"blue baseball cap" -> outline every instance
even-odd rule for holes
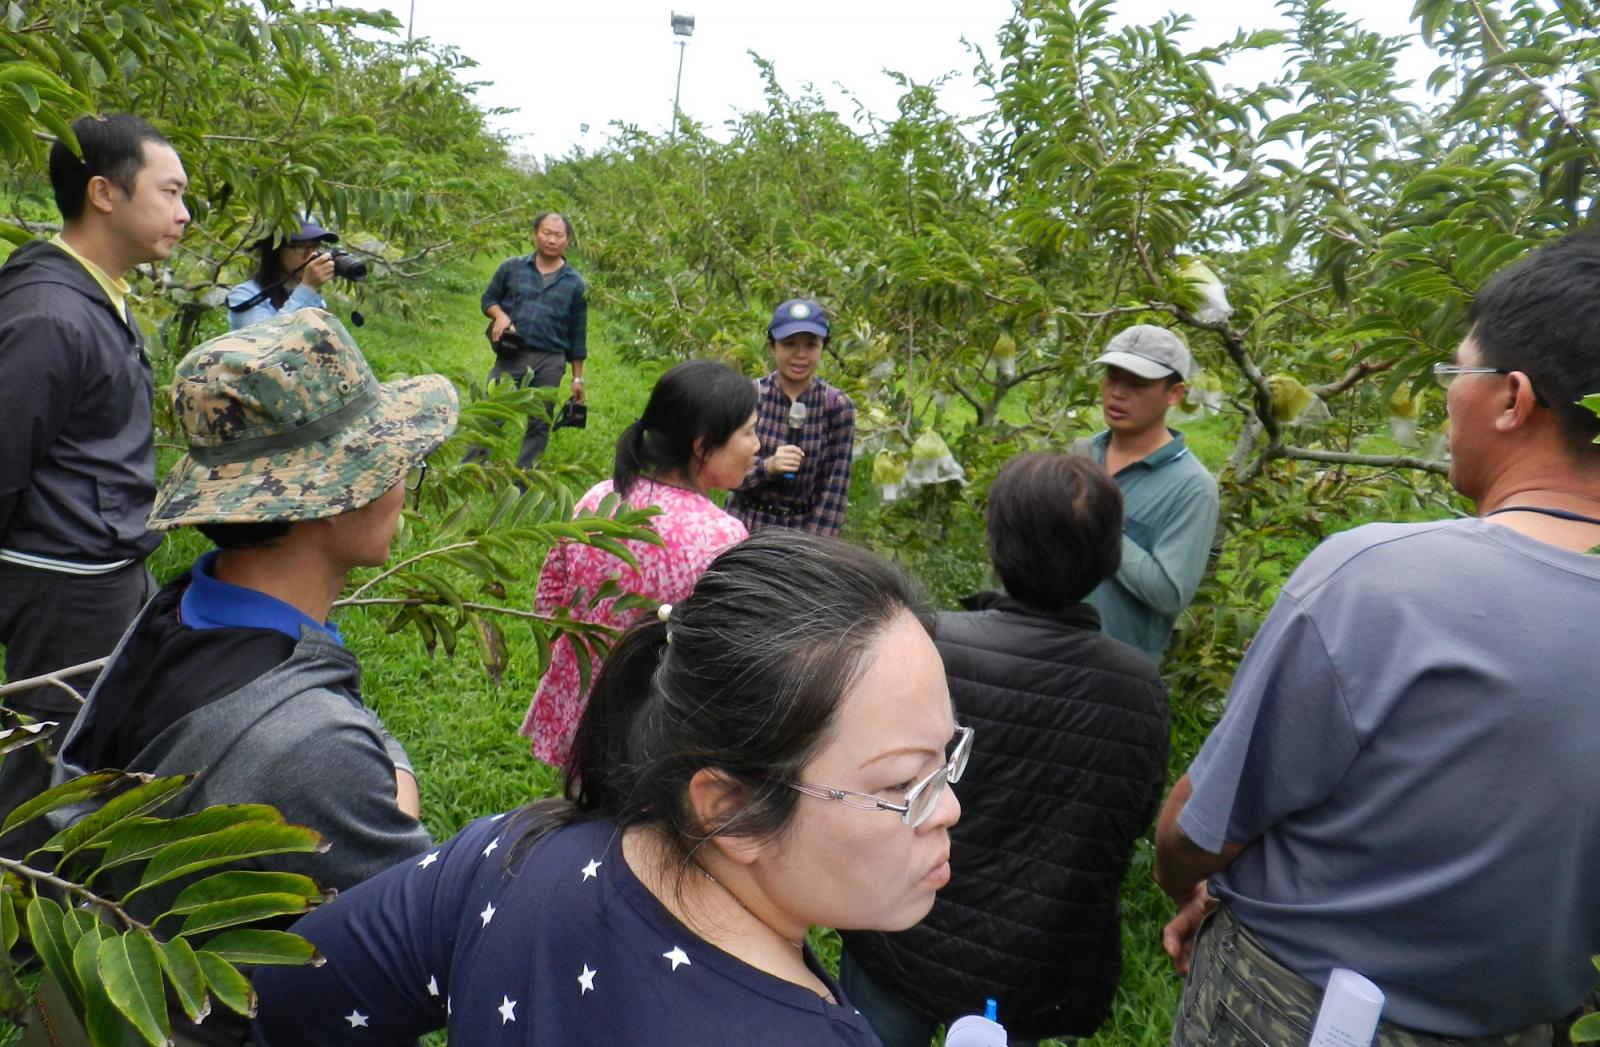
[[[331,243],[336,243],[340,239],[337,234],[318,225],[308,220],[303,220],[299,231],[289,237],[289,243],[302,243],[316,241]]]
[[[804,299],[792,299],[784,302],[775,309],[768,330],[769,337],[775,341],[780,341],[796,333],[812,333],[824,339],[829,337],[829,324],[824,310],[816,302]]]

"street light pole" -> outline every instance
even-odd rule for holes
[[[674,11],[671,15],[671,25],[675,35],[684,38],[677,41],[680,49],[680,58],[677,75],[669,140],[675,140],[680,111],[681,82],[687,38],[692,35],[696,22],[692,15],[681,15]]]

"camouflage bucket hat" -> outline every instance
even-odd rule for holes
[[[348,332],[336,318],[321,310],[303,308],[213,339],[192,350],[177,367],[172,386],[175,408],[190,450],[165,477],[149,523],[159,531],[183,525],[306,520],[336,515],[366,505],[403,480],[410,467],[443,442],[456,429],[458,397],[448,378],[433,374],[380,385]]]

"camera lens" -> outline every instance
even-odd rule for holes
[[[354,282],[363,280],[369,275],[369,268],[366,262],[356,258],[342,249],[336,248],[330,253],[334,264],[334,272],[336,276]]]

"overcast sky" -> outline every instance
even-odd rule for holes
[[[495,118],[494,126],[515,136],[515,150],[541,156],[602,147],[613,120],[663,133],[670,120],[679,53],[669,21],[674,9],[697,20],[684,54],[681,108],[716,133],[723,121],[761,103],[761,82],[749,50],[774,62],[782,84],[793,93],[812,83],[848,117],[854,108],[836,85],[842,85],[874,112],[892,115],[898,91],[882,70],[894,69],[921,83],[954,70],[957,78],[940,93],[945,107],[962,114],[983,109],[983,93],[970,75],[976,58],[962,42],[964,38],[994,56],[996,32],[1012,12],[1012,0],[810,0],[804,3],[776,3],[771,0],[611,0],[583,3],[513,0],[415,0],[414,33],[456,46],[480,64],[473,78],[490,83],[479,96],[484,106],[515,108],[518,112]],[[1196,20],[1188,36],[1189,47],[1229,40],[1238,28],[1284,27],[1287,23],[1270,0],[1118,0],[1118,22],[1148,22],[1173,9],[1187,10]],[[1409,33],[1410,0],[1335,0],[1336,5],[1385,35]],[[1277,72],[1279,60],[1264,57],[1248,66],[1213,73],[1218,83],[1258,81]],[[1421,83],[1435,63],[1420,44],[1402,72]],[[388,0],[385,5],[403,22],[412,15],[411,0]]]

